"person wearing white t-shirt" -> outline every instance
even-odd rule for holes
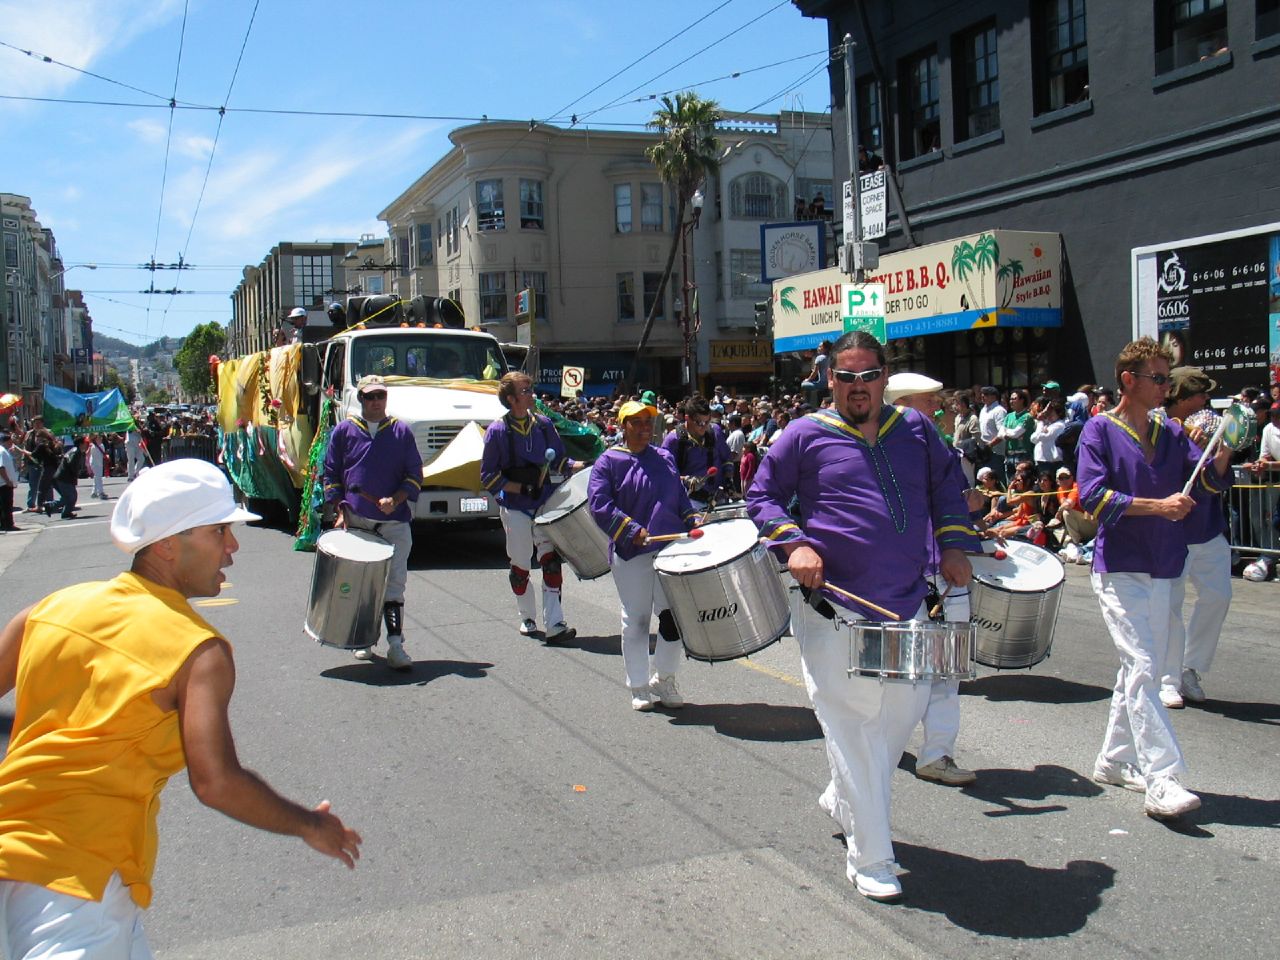
[[[738,489],[740,485],[739,468],[742,454],[746,441],[746,436],[742,428],[741,416],[735,413],[730,416],[728,422],[731,430],[726,437],[726,445],[729,451],[733,467],[728,478],[729,485],[740,494],[744,492]]]
[[[996,447],[1003,447],[999,435],[1008,411],[999,401],[999,391],[993,386],[986,386],[981,389],[982,406],[978,412],[980,438],[981,443],[991,448],[993,455],[986,465],[992,468],[998,481],[1002,486],[1006,481],[1003,459],[1003,450]]]

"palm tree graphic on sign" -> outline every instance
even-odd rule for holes
[[[968,304],[975,305],[979,302],[970,283],[969,277],[976,272],[979,278],[989,270],[994,270],[996,279],[1001,291],[1001,303],[998,309],[980,314],[972,326],[976,328],[996,325],[998,314],[1007,309],[1012,300],[1015,282],[1025,270],[1021,261],[1011,258],[1005,264],[1000,264],[1000,252],[998,243],[993,234],[982,234],[972,244],[965,239],[954,245],[951,265],[953,275],[964,282],[968,295]]]
[[[798,314],[799,310],[791,299],[797,289],[793,285],[782,289],[779,295],[779,305],[782,311],[788,313],[794,313]]]

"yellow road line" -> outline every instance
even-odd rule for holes
[[[731,662],[794,686],[804,690],[805,686],[803,680],[786,673],[741,657],[740,659]]]

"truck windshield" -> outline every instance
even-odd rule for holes
[[[498,380],[507,369],[496,342],[476,337],[406,333],[402,335],[381,336],[358,340],[352,347],[352,381],[369,374],[385,376],[424,377],[447,379]]]

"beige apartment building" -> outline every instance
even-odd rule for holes
[[[359,292],[349,287],[344,261],[356,246],[355,242],[282,242],[273,247],[258,266],[245,266],[242,279],[232,294],[232,318],[228,327],[227,350],[233,357],[273,347],[276,333],[293,307],[302,307],[308,311],[308,323],[329,325],[325,315],[327,305],[335,300],[344,301],[348,292]]]
[[[421,294],[449,296],[459,301],[467,317],[506,341],[516,341],[516,296],[525,288],[535,292],[539,390],[557,393],[563,365],[584,367],[587,394],[610,394],[625,378],[675,234],[675,199],[644,154],[657,138],[653,133],[583,130],[493,121],[459,128],[449,135],[454,147],[378,215],[387,225],[395,265],[390,291],[406,298]],[[638,384],[678,395],[684,392],[682,310],[701,312],[697,345],[699,385],[704,391],[719,374],[746,388],[766,387],[773,363],[754,328],[754,301],[768,297],[768,286],[760,283],[760,223],[790,220],[798,198],[830,187],[831,128],[824,114],[790,114],[741,116],[722,125],[725,172],[703,188],[703,209],[695,226],[690,210],[685,238],[638,369]],[[767,190],[767,204],[749,191]],[[681,279],[686,262],[690,281]]]

